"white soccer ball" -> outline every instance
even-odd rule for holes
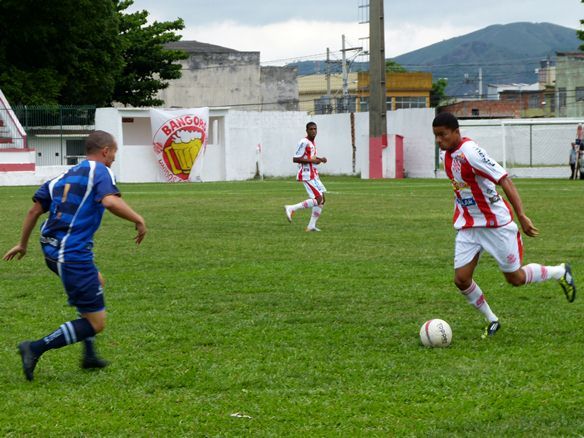
[[[420,339],[423,345],[427,347],[445,347],[449,346],[452,340],[452,332],[451,328],[447,322],[441,319],[432,319],[425,322],[420,329]]]

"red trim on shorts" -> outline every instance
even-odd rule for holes
[[[313,193],[313,194],[315,197],[319,197],[323,194],[314,187],[307,181],[304,181],[305,184],[310,188]]]
[[[523,262],[523,247],[521,235],[519,231],[517,233],[517,240],[520,263],[522,266]]]

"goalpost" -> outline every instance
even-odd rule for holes
[[[560,119],[504,119],[482,120],[461,120],[460,123],[463,136],[471,138],[488,151],[490,156],[499,162],[513,174],[524,177],[568,177],[570,172],[569,163],[569,158],[571,143],[575,141],[577,125],[584,120],[572,118]]]

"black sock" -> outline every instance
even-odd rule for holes
[[[94,345],[95,341],[95,338],[96,337],[92,336],[87,338],[83,341],[84,345],[84,353],[85,357],[92,358],[96,357],[96,353]]]
[[[95,335],[95,331],[88,320],[84,318],[81,318],[76,320],[67,322],[63,324],[56,330],[47,336],[31,343],[31,350],[37,357],[49,350],[63,347],[89,338]]]

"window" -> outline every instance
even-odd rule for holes
[[[528,100],[528,108],[540,108],[541,104],[540,99],[541,99],[539,94],[530,94]]]
[[[472,116],[476,116],[478,117],[480,113],[478,108],[472,108],[471,110],[471,114]]]
[[[395,109],[421,108],[427,108],[426,97],[420,96],[400,96],[395,98]]]
[[[567,94],[565,88],[559,88],[558,95],[559,93],[559,102],[558,106],[560,109],[566,107]]]
[[[577,103],[579,101],[584,101],[584,87],[576,87],[575,91],[576,99]]]
[[[81,139],[77,139],[73,140],[66,140],[66,155],[67,165],[76,165],[85,158],[85,140]]]
[[[368,97],[360,97],[359,102],[360,100],[360,112],[365,112],[369,111],[369,108]]]

